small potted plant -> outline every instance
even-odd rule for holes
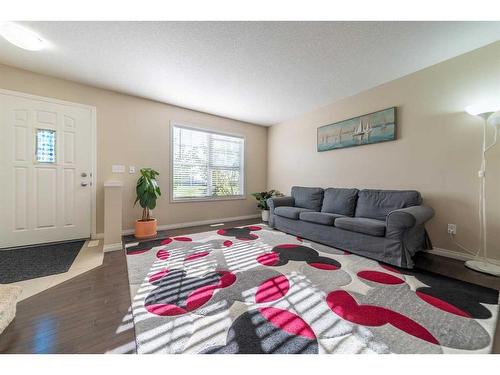
[[[157,234],[157,220],[150,217],[150,210],[153,210],[156,206],[156,200],[162,195],[156,178],[160,174],[156,171],[149,168],[144,168],[139,171],[141,175],[138,180],[136,187],[136,194],[137,196],[134,205],[138,202],[143,209],[141,220],[136,220],[135,225],[135,237],[139,239],[143,239],[155,237]]]
[[[262,216],[262,220],[266,222],[269,220],[269,208],[267,204],[267,199],[274,197],[281,196],[283,196],[283,194],[276,190],[272,190],[268,191],[261,192],[255,193],[251,195],[254,196],[258,202],[258,207],[262,210],[261,212]]]

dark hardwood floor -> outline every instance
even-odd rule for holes
[[[122,324],[122,319],[127,316],[130,305],[130,294],[128,288],[128,279],[125,258],[122,251],[105,254],[103,265],[29,298],[18,303],[16,318],[0,337],[0,353],[102,353],[135,342],[134,330],[130,328],[116,334],[117,330]]]
[[[130,296],[125,256],[122,250],[105,254],[103,265],[97,268],[20,302],[17,308],[17,316],[11,324],[0,336],[0,353],[104,353],[108,352],[135,353],[135,339],[130,310]],[[461,261],[429,254],[421,254],[416,259],[416,267],[454,278],[500,290],[500,278],[491,277],[465,268]],[[220,227],[200,226],[166,231],[159,234],[172,236],[207,231],[223,227],[241,226],[258,223],[260,219],[253,219],[226,223]],[[500,353],[500,327],[498,323],[493,353]]]
[[[421,252],[416,255],[415,260],[415,264],[416,268],[425,270],[471,283],[495,289],[500,290],[500,278],[490,275],[485,274],[469,269],[464,266],[464,262],[459,260],[427,253],[425,252]]]

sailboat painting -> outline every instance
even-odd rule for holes
[[[319,152],[342,148],[382,142],[391,141],[396,139],[396,107],[393,107],[379,111],[339,122],[323,126],[317,129],[317,151]]]

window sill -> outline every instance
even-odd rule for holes
[[[215,197],[193,198],[188,198],[170,199],[170,203],[185,203],[204,202],[211,202],[226,201],[241,200],[245,200],[248,198],[245,196],[233,196],[229,197]]]

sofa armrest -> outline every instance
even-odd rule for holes
[[[434,216],[434,211],[432,208],[425,206],[413,206],[407,208],[394,210],[389,213],[386,219],[386,225],[388,229],[391,228],[408,229],[420,225],[422,225],[429,220]]]
[[[294,198],[290,196],[284,196],[280,197],[275,197],[267,199],[267,204],[269,207],[271,214],[274,210],[274,208],[281,206],[291,206],[293,207],[295,202]]]
[[[291,206],[293,207],[295,203],[295,199],[293,197],[289,196],[284,196],[280,197],[275,197],[267,199],[267,204],[269,208],[269,219],[268,224],[270,228],[274,228],[275,226],[275,219],[274,210],[276,207],[283,206]]]

